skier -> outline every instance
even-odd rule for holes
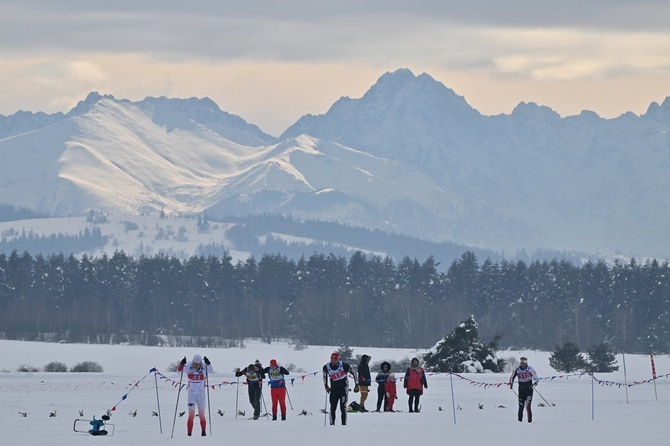
[[[249,364],[245,369],[241,370],[237,367],[235,374],[236,377],[245,375],[248,389],[249,400],[254,410],[253,419],[258,420],[260,415],[261,409],[262,381],[264,377],[261,366],[257,368],[255,364]]]
[[[272,420],[277,421],[277,405],[279,404],[281,411],[281,417],[282,421],[286,421],[286,405],[285,400],[287,391],[284,376],[290,374],[284,367],[280,366],[279,367],[276,359],[270,359],[270,366],[262,370],[263,375],[267,375],[269,379],[269,383],[271,391],[272,407]]]
[[[420,397],[423,393],[423,388],[427,388],[427,382],[424,370],[419,364],[418,358],[412,358],[410,366],[406,372],[403,385],[406,390],[409,397],[408,401],[410,414],[413,412],[418,413],[420,409],[419,403]]]
[[[371,383],[371,376],[369,368],[369,363],[372,357],[364,354],[361,358],[358,368],[358,383],[360,390],[360,412],[369,412],[365,407],[365,402],[368,396],[369,390]]]
[[[387,402],[387,408],[389,412],[395,412],[393,408],[394,403],[397,398],[396,382],[396,378],[394,373],[390,373],[388,380],[386,382],[385,386]]]
[[[195,411],[196,404],[198,409],[198,414],[200,421],[202,436],[206,436],[206,416],[205,411],[206,387],[206,376],[214,371],[209,360],[206,356],[203,359],[199,354],[195,354],[191,362],[187,363],[185,356],[179,364],[177,371],[181,372],[186,371],[188,379],[188,406],[187,435],[191,437],[194,423]]]
[[[539,378],[533,367],[529,366],[526,357],[521,357],[519,366],[515,370],[511,376],[508,384],[512,390],[515,377],[517,378],[518,384],[518,421],[523,422],[523,411],[525,406],[527,413],[527,421],[532,423],[532,411],[531,406],[534,387],[538,384]]]
[[[348,375],[350,374],[356,383],[356,374],[349,364],[340,360],[339,353],[333,352],[330,357],[330,361],[323,366],[323,379],[326,392],[330,394],[330,424],[335,426],[335,419],[338,402],[340,407],[342,425],[346,425],[348,392],[349,388]],[[360,387],[356,384],[354,388],[354,392],[358,392]]]
[[[380,366],[380,372],[377,373],[375,380],[378,385],[378,396],[376,408],[376,412],[380,412],[383,402],[383,409],[385,413],[388,409],[387,405],[388,405],[385,387],[387,381],[390,374],[390,363],[384,361]]]

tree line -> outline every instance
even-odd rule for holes
[[[650,353],[670,352],[670,277],[668,261],[650,260],[641,265],[634,259],[609,265],[602,261],[576,265],[565,260],[537,261],[479,261],[474,253],[467,250],[444,272],[437,272],[438,262],[431,256],[422,262],[406,257],[397,262],[390,258],[355,252],[349,257],[319,253],[293,260],[279,254],[265,254],[258,260],[253,257],[234,263],[229,255],[194,256],[186,260],[160,255],[135,259],[121,252],[99,257],[52,255],[47,257],[14,251],[10,255],[0,254],[0,323],[5,339],[36,339],[46,333],[63,340],[81,342],[107,342],[140,338],[142,343],[157,344],[160,336],[196,336],[204,339],[287,338],[306,344],[429,348],[471,315],[476,317],[483,340],[497,338],[500,347],[528,348],[548,350],[567,342],[588,346],[605,342],[618,351]]]

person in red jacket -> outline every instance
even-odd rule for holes
[[[409,412],[419,412],[420,408],[419,403],[420,397],[423,393],[423,388],[427,388],[427,382],[424,370],[419,364],[419,360],[416,358],[412,358],[410,366],[406,372],[403,385],[409,396],[408,402],[409,406]]]
[[[394,403],[397,398],[396,381],[395,373],[391,373],[385,385],[386,394],[387,398],[387,408],[388,412],[394,412],[393,407]]]

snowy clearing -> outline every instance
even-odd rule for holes
[[[4,442],[32,445],[129,444],[155,445],[188,441],[208,444],[271,441],[277,446],[300,445],[318,442],[322,445],[340,444],[344,441],[393,445],[414,442],[446,441],[461,444],[510,444],[520,442],[546,445],[583,445],[657,442],[667,437],[665,425],[670,416],[670,358],[666,356],[655,357],[657,379],[655,393],[649,356],[626,355],[628,394],[627,400],[622,357],[617,355],[619,372],[596,375],[599,384],[586,375],[580,377],[556,372],[550,368],[546,352],[500,352],[503,358],[525,354],[543,379],[537,387],[550,406],[536,392],[533,403],[534,423],[516,421],[516,397],[505,385],[509,374],[428,374],[428,388],[421,399],[422,411],[418,414],[407,413],[407,397],[400,385],[395,408],[403,411],[396,413],[349,413],[347,426],[329,426],[324,426],[325,394],[320,372],[334,347],[312,346],[300,351],[285,343],[269,344],[246,342],[244,348],[212,349],[33,343],[14,341],[0,341],[0,385],[3,401],[0,411],[0,430]],[[168,366],[184,356],[190,357],[196,353],[208,355],[216,371],[209,378],[211,437],[186,437],[186,417],[176,417],[173,440],[171,435],[178,391],[179,372],[168,372]],[[259,359],[266,365],[272,357],[282,364],[294,364],[297,370],[288,376],[288,421],[248,420],[251,410],[245,386],[238,386],[232,370]],[[103,373],[20,373],[15,370],[23,364],[41,368],[53,360],[71,366],[84,361],[96,361],[105,368]],[[97,418],[115,406],[110,422],[114,425],[114,436],[96,437],[73,431],[73,420]],[[354,347],[353,353],[373,356],[371,364],[383,359],[404,360],[420,353],[412,350],[363,348]],[[377,396],[373,384],[366,406],[374,408]],[[186,410],[186,393],[181,391],[178,412]],[[270,410],[269,390],[264,387],[264,401]],[[236,403],[246,416],[235,416]],[[358,401],[359,394],[350,393],[349,401]],[[149,372],[155,366],[159,373]]]

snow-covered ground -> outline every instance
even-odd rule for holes
[[[334,347],[312,346],[297,351],[288,344],[247,342],[243,348],[211,349],[64,344],[0,341],[0,436],[3,444],[44,445],[89,445],[93,442],[126,445],[141,444],[147,446],[171,443],[226,444],[269,442],[276,446],[317,444],[332,445],[345,443],[391,445],[415,443],[481,444],[588,445],[656,444],[668,437],[665,424],[670,417],[670,380],[664,375],[670,372],[670,356],[655,356],[657,376],[656,391],[652,382],[649,356],[626,355],[627,375],[624,379],[622,356],[617,356],[620,371],[596,376],[602,383],[593,382],[590,377],[559,374],[551,369],[545,352],[501,352],[503,358],[525,354],[543,379],[537,388],[546,402],[536,393],[533,405],[534,419],[532,424],[516,421],[516,396],[504,384],[509,374],[430,374],[420,414],[407,413],[407,398],[400,387],[396,408],[403,412],[350,414],[347,426],[324,426],[325,395],[320,371]],[[184,356],[191,357],[196,353],[209,356],[216,371],[209,377],[212,436],[188,438],[185,431],[186,418],[177,415],[173,440],[171,436],[178,392],[175,384],[180,374],[168,371],[168,366]],[[289,376],[288,394],[290,401],[287,421],[247,420],[250,410],[245,385],[239,387],[232,371],[258,359],[266,365],[272,357],[282,364],[293,364],[297,370]],[[84,361],[98,362],[105,370],[101,373],[19,373],[15,370],[23,364],[41,368],[54,360],[71,366]],[[114,436],[96,437],[73,431],[74,419],[98,417],[113,407]],[[417,355],[416,351],[397,349],[354,348],[354,354],[371,354],[373,363],[386,359],[402,360]],[[185,392],[181,391],[178,412],[186,410]],[[374,407],[377,388],[373,386],[367,406]],[[265,404],[270,404],[269,390],[264,389]],[[246,416],[235,416],[236,403]],[[160,418],[152,415],[160,403]],[[350,400],[358,400],[359,395],[351,393]],[[159,373],[149,373],[154,366]],[[626,378],[630,388],[623,385]]]

